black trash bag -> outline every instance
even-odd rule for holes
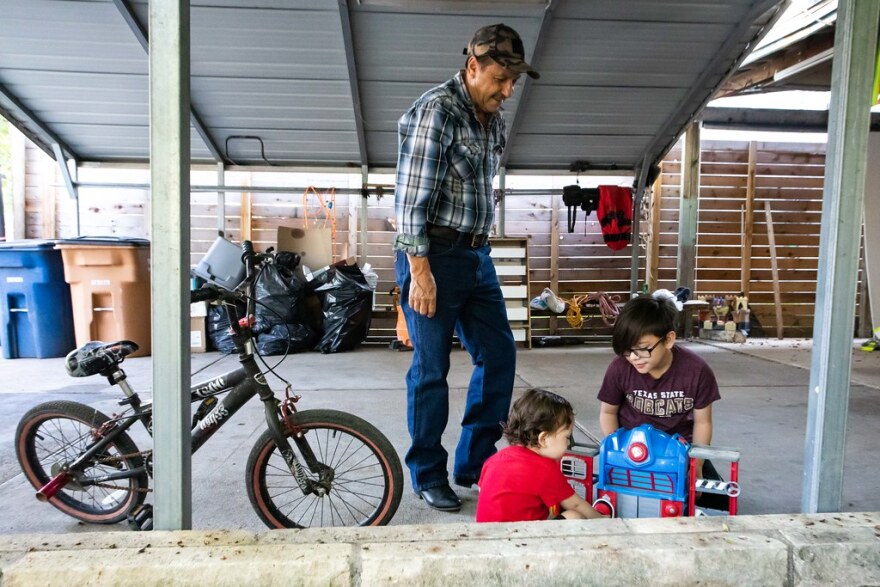
[[[315,339],[315,332],[305,324],[275,324],[268,330],[256,336],[256,348],[260,355],[267,356],[301,352],[310,349]]]
[[[213,348],[218,351],[227,354],[233,353],[237,350],[231,336],[230,325],[226,311],[223,306],[209,305],[206,323],[206,332]],[[240,308],[240,313],[244,313],[244,309]]]
[[[315,331],[309,326],[304,311],[305,283],[286,266],[276,264],[265,265],[256,282],[256,290],[255,327],[257,351],[262,355],[274,355],[306,350],[310,348],[316,337]]]
[[[315,349],[325,354],[351,350],[365,340],[370,326],[372,311],[373,290],[369,287],[363,274],[357,265],[331,266],[332,279],[315,290],[323,300],[323,334]]]

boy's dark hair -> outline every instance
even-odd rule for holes
[[[628,351],[638,344],[640,337],[651,334],[663,338],[671,331],[675,331],[675,322],[679,311],[671,300],[657,299],[649,295],[641,295],[626,302],[615,323],[612,334],[612,344],[614,352],[619,355]]]
[[[514,402],[507,422],[503,424],[504,435],[509,444],[528,447],[538,445],[538,438],[541,432],[553,433],[561,428],[571,426],[574,422],[574,410],[569,401],[555,393],[539,388],[532,388]]]

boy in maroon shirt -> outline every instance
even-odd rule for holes
[[[690,350],[676,346],[675,321],[678,311],[672,299],[645,295],[632,299],[625,304],[615,324],[612,335],[612,345],[616,356],[607,369],[598,397],[601,403],[599,421],[603,434],[608,435],[620,428],[630,429],[642,424],[648,424],[670,435],[677,433],[693,444],[710,445],[712,438],[712,403],[721,398],[714,374],[706,362]],[[704,494],[697,505],[727,510],[727,499],[723,496]],[[710,462],[697,461],[697,478],[721,479]]]

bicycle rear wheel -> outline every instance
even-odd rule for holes
[[[41,488],[64,467],[74,461],[94,443],[93,432],[110,419],[105,414],[85,405],[68,401],[54,401],[37,406],[26,413],[18,424],[15,440],[17,458],[28,481],[37,489]],[[126,433],[121,433],[98,455],[80,471],[70,471],[72,479],[48,501],[55,507],[74,518],[91,523],[112,524],[122,521],[130,510],[144,501],[148,481],[147,474],[143,472],[99,486],[89,484],[89,480],[109,474],[143,467],[143,460],[135,444]]]
[[[295,480],[268,430],[261,435],[250,454],[247,466],[247,486],[249,498],[258,515],[271,528],[286,528],[386,525],[398,509],[402,493],[403,475],[400,461],[392,445],[379,430],[364,420],[353,415],[333,410],[306,410],[293,415],[293,424],[302,431],[318,462],[333,469],[333,480],[327,495],[304,494]],[[310,472],[295,442],[289,442],[308,476],[312,479],[318,478]]]

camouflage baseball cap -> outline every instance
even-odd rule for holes
[[[462,53],[469,56],[481,57],[485,55],[489,56],[500,65],[514,72],[527,74],[537,80],[541,75],[531,67],[525,60],[525,54],[522,41],[518,33],[510,27],[500,23],[494,25],[486,26],[477,30],[467,48]]]

